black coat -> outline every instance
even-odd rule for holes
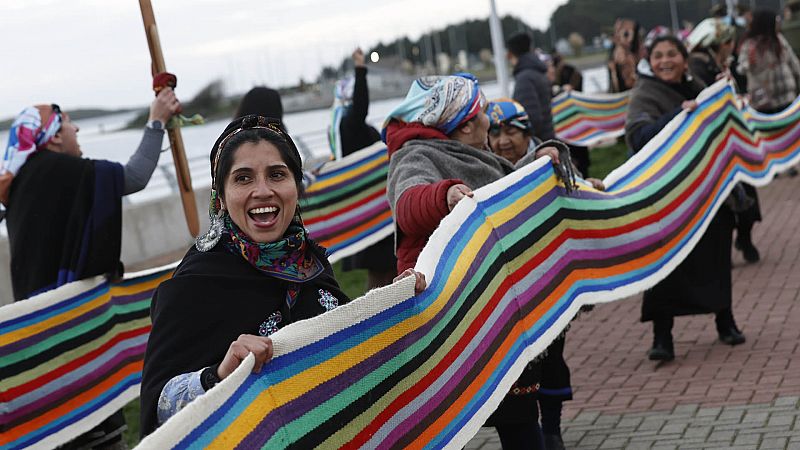
[[[699,242],[682,263],[662,281],[644,293],[641,320],[646,321],[676,316],[717,312],[731,307],[732,294],[731,287],[731,252],[733,221],[733,214],[727,206],[722,205]],[[631,146],[636,152],[679,112],[683,101],[695,98],[704,86],[695,80],[672,85],[650,76],[640,74],[631,98],[626,125],[627,140],[635,143]]]
[[[527,53],[520,56],[513,70],[515,82],[513,98],[523,106],[530,118],[534,134],[538,138],[543,141],[555,138],[551,107],[552,92],[550,83],[546,76],[547,66],[532,53]]]
[[[46,150],[40,150],[31,155],[14,178],[10,190],[6,217],[10,248],[12,285],[15,300],[25,299],[37,293],[52,289],[70,282],[102,274],[116,274],[120,272],[121,228],[121,198],[123,193],[124,171],[120,164],[79,158]]]
[[[350,300],[337,284],[331,267],[324,255],[324,250],[314,244],[310,246],[324,264],[324,273],[303,284],[293,307],[289,310],[285,301],[287,283],[254,269],[242,256],[228,252],[221,242],[210,251],[203,253],[192,247],[187,253],[171,279],[161,284],[154,293],[151,308],[152,329],[146,349],[141,390],[141,435],[147,435],[157,428],[157,405],[162,389],[171,378],[217,364],[222,361],[231,343],[242,334],[258,335],[260,326],[273,312],[280,311],[283,317],[279,327],[327,312],[321,303],[321,290],[329,292],[342,305]]]
[[[366,119],[368,114],[369,100],[369,92],[366,77],[367,71],[367,67],[355,67],[355,78],[352,102],[341,119],[340,128],[342,151],[343,157],[366,147],[380,140],[380,133],[374,128],[366,123]]]
[[[380,140],[380,133],[366,122],[369,104],[369,92],[366,78],[367,72],[367,67],[356,67],[354,89],[352,103],[343,116],[340,123],[340,132],[343,157],[367,147]],[[343,270],[368,269],[386,272],[396,270],[396,259],[394,255],[394,241],[393,236],[389,236],[366,249],[343,260]]]

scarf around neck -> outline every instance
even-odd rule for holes
[[[292,222],[281,240],[269,243],[260,243],[254,242],[235,225],[227,214],[225,218],[225,228],[231,239],[225,241],[225,248],[232,253],[241,255],[252,266],[257,270],[272,277],[289,282],[287,290],[287,306],[292,307],[299,291],[299,284],[312,280],[323,272],[324,266],[311,250],[304,227],[296,222]]]

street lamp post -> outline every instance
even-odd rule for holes
[[[671,17],[673,32],[676,33],[680,30],[680,25],[678,19],[678,14],[677,9],[676,0],[670,0],[670,9]]]
[[[508,97],[508,76],[505,57],[506,53],[503,40],[502,29],[500,22],[497,16],[496,8],[494,0],[490,0],[490,18],[489,22],[497,80],[500,86],[501,92],[501,96]]]

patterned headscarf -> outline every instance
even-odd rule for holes
[[[499,98],[489,102],[487,109],[487,113],[489,117],[490,127],[500,127],[506,125],[511,125],[525,131],[533,133],[532,126],[528,115],[523,106],[514,100],[509,98]]]
[[[315,278],[324,271],[324,266],[311,249],[298,207],[294,217],[282,238],[274,242],[263,243],[254,241],[237,227],[227,212],[221,209],[221,201],[218,190],[217,169],[222,152],[233,150],[225,146],[235,135],[246,130],[259,129],[276,136],[285,141],[289,150],[284,157],[288,159],[284,161],[297,179],[302,176],[302,163],[300,155],[293,141],[283,127],[280,120],[256,115],[250,115],[235,119],[226,128],[215,143],[210,156],[212,179],[212,185],[209,209],[211,225],[209,231],[197,238],[196,247],[201,251],[208,251],[215,246],[223,235],[227,235],[229,239],[223,240],[224,248],[233,254],[242,256],[251,266],[263,273],[288,282],[286,302],[289,307],[293,306],[299,292],[299,285]]]
[[[25,108],[15,119],[10,129],[8,142],[0,168],[0,173],[10,172],[15,176],[29,156],[38,149],[46,146],[60,129],[62,121],[60,109],[55,105],[37,105]]]
[[[340,127],[342,119],[346,113],[348,108],[352,103],[352,98],[354,93],[355,81],[355,77],[347,77],[337,82],[334,89],[334,101],[332,107],[332,121],[328,133],[329,144],[332,154],[332,159],[337,160],[342,158],[343,152],[342,148]]]
[[[420,78],[414,81],[404,101],[390,113],[383,125],[381,135],[383,140],[386,141],[386,127],[393,120],[397,120],[407,123],[419,123],[426,126],[435,128],[448,135],[462,124],[472,118],[478,113],[485,102],[485,98],[479,87],[477,79],[473,75],[466,73],[460,73],[450,76],[428,76]]]
[[[32,154],[39,149],[46,147],[61,128],[62,120],[60,108],[56,105],[38,105],[25,108],[14,120],[10,129],[8,141],[0,166],[0,201],[6,205],[12,179],[18,172]]]

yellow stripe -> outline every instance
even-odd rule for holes
[[[580,100],[573,98],[556,106],[553,110],[553,115],[556,115],[566,109],[574,107],[578,107],[589,110],[606,110],[619,108],[625,106],[629,103],[629,97],[625,97],[624,99],[613,103],[596,103]]]
[[[372,170],[376,167],[386,163],[388,156],[376,159],[356,169],[345,172],[332,178],[312,183],[307,190],[309,194],[329,187],[349,179],[354,178],[364,173]]]
[[[299,397],[307,392],[309,386],[315,386],[335,377],[386,347],[387,342],[393,342],[419,328],[433,318],[446,305],[462,278],[450,276],[439,297],[428,308],[398,324],[356,346],[280,383],[276,384],[261,392],[248,406],[227,428],[224,432],[211,442],[210,448],[227,448],[234,442],[239,442],[271,411]],[[476,231],[462,256],[456,262],[453,272],[463,274],[476,257],[482,243],[486,241],[493,228],[487,223],[483,223]]]
[[[721,104],[732,101],[732,95],[728,93],[720,98],[710,106],[704,109],[696,119],[692,120],[691,125],[678,139],[675,144],[671,145],[666,152],[657,160],[653,162],[647,170],[643,172],[624,189],[618,192],[625,192],[636,188],[644,183],[650,182],[654,174],[662,170],[664,166],[672,160],[673,155],[677,153],[685,147],[687,142],[698,130],[704,120],[709,116],[721,109]]]
[[[115,336],[123,332],[143,327],[150,324],[150,318],[147,317],[115,325],[107,332],[93,340],[82,345],[60,354],[55,358],[30,369],[10,377],[6,378],[0,380],[0,392],[4,392],[14,387],[21,385],[37,378],[47,373],[60,366],[87,354],[95,350],[110,340]]]
[[[136,284],[129,286],[113,286],[93,300],[43,321],[34,323],[26,327],[9,332],[0,336],[0,346],[4,346],[14,342],[28,338],[64,323],[103,305],[109,302],[112,291],[114,296],[130,295],[156,288],[162,280],[163,276],[146,283]]]

